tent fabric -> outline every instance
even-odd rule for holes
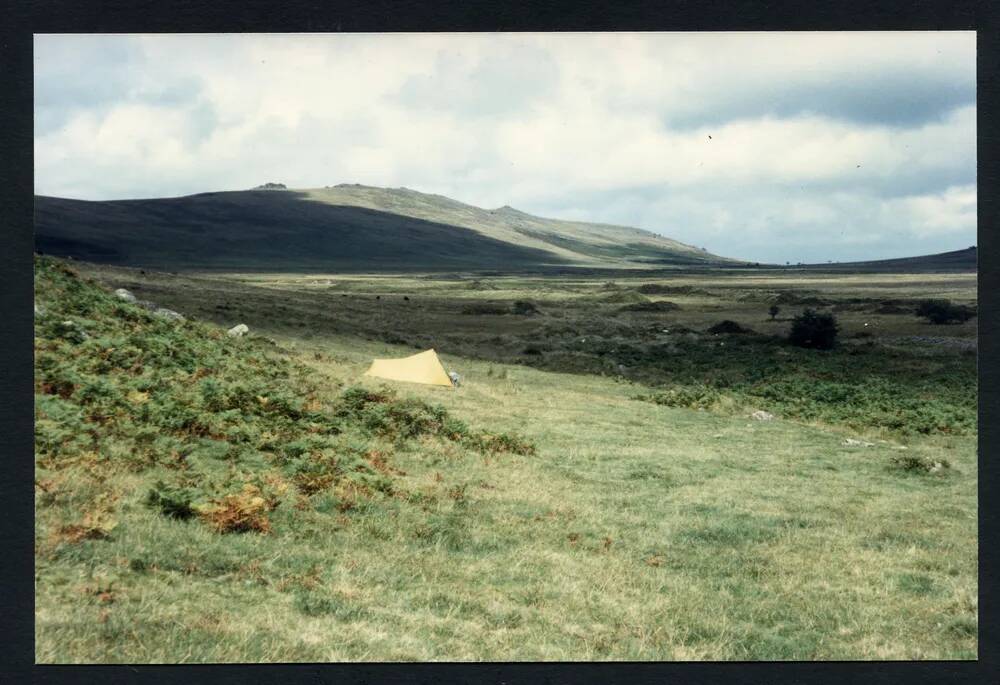
[[[375,359],[364,375],[392,380],[445,386],[452,387],[452,381],[446,372],[434,350],[432,349],[408,357],[396,359]]]

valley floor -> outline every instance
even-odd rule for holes
[[[977,462],[975,432],[908,436],[806,420],[751,421],[743,405],[713,412],[637,401],[647,375],[577,373],[513,363],[525,340],[501,340],[493,357],[477,353],[490,337],[515,335],[528,324],[515,321],[487,332],[453,314],[463,344],[436,346],[444,364],[464,377],[458,390],[399,384],[400,393],[438,404],[473,426],[517,433],[536,444],[536,455],[484,455],[460,449],[424,450],[419,441],[393,454],[401,487],[420,500],[378,497],[349,511],[303,509],[272,532],[218,535],[197,523],[158,517],[141,504],[148,485],[141,475],[116,475],[109,486],[122,493],[118,526],[111,538],[56,545],[40,537],[36,577],[37,662],[233,662],[469,660],[763,660],[975,659],[977,655]],[[405,356],[435,337],[416,319],[399,323],[408,346],[376,339],[388,326],[371,324],[372,336],[349,334],[348,317],[389,317],[370,297],[349,313],[304,318],[301,312],[320,303],[308,296],[258,283],[238,316],[312,369],[333,398],[345,384],[381,385],[361,375],[373,357]],[[240,287],[219,279],[199,289],[171,286],[166,276],[142,280],[136,273],[94,271],[108,285],[132,287],[183,311],[237,324],[225,307],[239,307]],[[379,281],[344,283],[344,292],[399,298],[420,284]],[[692,327],[723,316],[750,321],[749,309],[678,312],[671,321]],[[906,472],[891,466],[899,454],[951,463],[945,475]],[[265,296],[274,298],[273,320],[251,311]],[[894,334],[929,335],[927,330],[901,320]],[[849,332],[863,330],[863,315],[847,312]],[[424,322],[448,320],[427,301]],[[751,322],[766,330],[766,307]],[[948,336],[967,339],[969,329],[957,327]],[[863,438],[871,444],[845,444],[848,437]],[[555,309],[536,295],[543,313]]]

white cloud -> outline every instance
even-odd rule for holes
[[[598,34],[36,36],[36,193],[99,199],[167,195],[247,187],[269,180],[304,188],[344,182],[411,187],[490,207],[504,204],[576,218],[636,224],[727,254],[758,259],[858,258],[858,244],[892,252],[888,241],[904,239],[895,252],[932,251],[975,242],[975,34],[942,32],[882,34]]]

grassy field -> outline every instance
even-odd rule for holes
[[[36,272],[36,378],[36,657],[39,662],[145,662],[419,660],[975,659],[978,622],[975,323],[932,327],[912,315],[914,301],[930,295],[975,304],[975,275],[691,273],[656,279],[370,276],[271,274],[183,275],[78,265],[104,292],[45,260]],[[391,391],[361,375],[373,357],[402,356],[428,346],[464,378],[458,390],[399,384]],[[791,317],[808,305],[832,310],[842,322],[841,345],[828,353],[782,344]],[[116,286],[208,323],[163,321],[106,293]],[[212,326],[245,322],[257,336],[229,340]],[[715,335],[706,330],[723,319],[735,321],[753,333]],[[771,422],[748,419],[759,408],[777,415]],[[766,310],[774,301],[783,309],[772,322]]]

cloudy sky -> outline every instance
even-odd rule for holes
[[[507,204],[538,215],[639,226],[729,256],[771,262],[871,259],[960,249],[976,243],[976,126],[975,33],[967,32],[904,33],[344,34],[307,35],[35,36],[35,191],[39,194],[88,199],[156,197],[246,188],[271,180],[300,188],[349,183],[411,188],[490,208]]]

